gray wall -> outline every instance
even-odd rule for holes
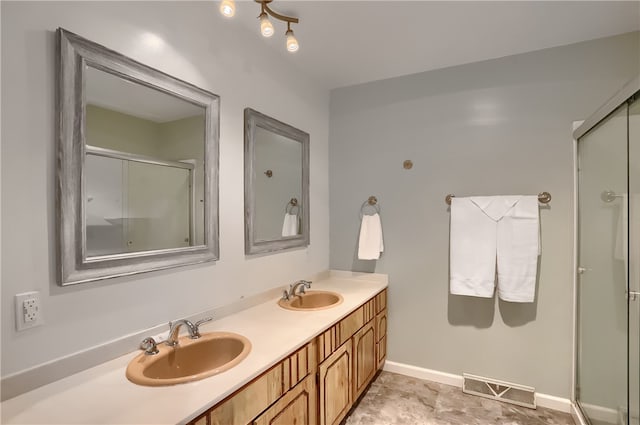
[[[388,273],[390,277],[388,360],[455,374],[467,372],[534,386],[540,392],[563,397],[570,397],[572,354],[572,121],[584,119],[639,71],[640,34],[636,33],[338,89],[331,93],[330,120],[330,262],[331,268]],[[541,209],[542,251],[535,304],[519,304],[448,295],[448,248],[449,214],[444,200],[445,194],[470,195],[533,194],[543,191],[551,192],[553,199],[549,207]],[[378,196],[385,238],[385,253],[376,263],[356,260],[360,205],[371,195]],[[415,163],[412,170],[403,170],[402,161],[409,158]]]
[[[293,69],[264,46],[264,41],[257,31],[248,31],[236,20],[225,20],[211,2],[0,2],[2,22],[2,164],[2,249],[1,292],[2,377],[175,319],[233,303],[246,297],[328,269],[328,116],[329,93],[308,77]],[[55,60],[56,56],[55,29],[60,26],[172,75],[217,94],[221,96],[219,192],[220,258],[217,262],[62,288],[56,285],[55,164]],[[310,191],[312,240],[310,247],[252,258],[244,256],[243,110],[249,106],[310,133]],[[14,294],[33,290],[40,290],[44,325],[21,332],[14,331]]]

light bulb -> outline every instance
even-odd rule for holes
[[[220,9],[219,9],[222,15],[228,18],[230,18],[234,16],[235,12],[235,5],[234,0],[223,0],[220,5]]]
[[[259,17],[260,19],[261,34],[265,37],[271,37],[274,33],[274,28],[268,17],[266,13],[263,12]]]
[[[292,30],[288,29],[286,32],[286,47],[288,51],[293,53],[299,50],[299,45],[297,40],[294,35]]]

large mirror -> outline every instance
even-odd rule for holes
[[[218,96],[142,64],[63,29],[58,29],[59,55],[59,114],[58,210],[60,259],[59,278],[61,285],[81,283],[214,260],[218,259],[218,191],[217,187],[219,100]]]
[[[245,113],[245,254],[256,254],[309,245],[309,134],[252,109],[246,108]]]

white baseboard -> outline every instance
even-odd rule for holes
[[[415,377],[415,378],[428,380],[439,383],[458,387],[462,387],[463,380],[462,376],[423,368],[387,360],[385,363],[383,370],[408,376]]]
[[[572,407],[572,403],[568,398],[564,398],[546,394],[536,392],[536,398],[538,407],[539,406],[566,413],[571,413]]]
[[[404,375],[448,385],[456,386],[462,388],[463,376],[429,369],[386,360],[383,370]],[[540,393],[536,393],[537,406],[543,407],[567,413],[572,413],[572,404],[569,399]]]

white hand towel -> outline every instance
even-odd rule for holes
[[[380,254],[384,251],[383,237],[380,217],[377,213],[372,215],[364,215],[362,219],[359,238],[358,253],[358,258],[362,260],[375,260],[380,258]]]
[[[295,236],[298,235],[298,218],[296,214],[292,214],[286,213],[283,221],[282,232],[282,236],[285,237]]]
[[[537,196],[522,196],[520,200],[507,212],[498,223],[497,230],[497,257],[498,279],[498,293],[502,300],[512,302],[534,302],[539,250],[539,209]]]

